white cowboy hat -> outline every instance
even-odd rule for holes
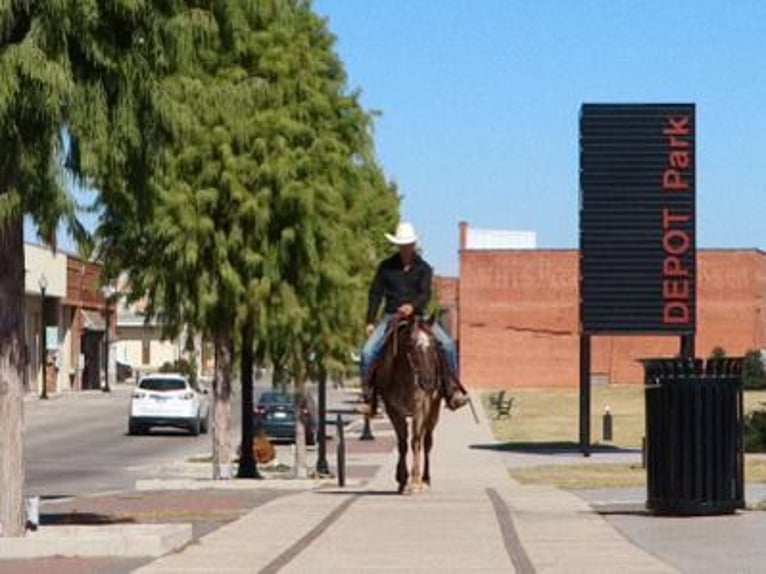
[[[400,245],[398,246],[415,244],[418,239],[414,228],[412,224],[408,222],[402,222],[398,224],[395,235],[393,235],[386,233],[385,236],[389,242],[395,245]]]

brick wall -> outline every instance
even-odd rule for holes
[[[440,277],[436,276],[433,281],[434,295],[443,311],[440,319],[443,326],[452,337],[456,339],[458,332],[458,289],[459,279],[452,277]]]
[[[578,321],[577,254],[576,250],[486,251],[462,249],[461,254],[458,327],[461,356],[461,377],[466,384],[475,388],[500,388],[517,386],[574,387],[578,386]],[[763,306],[766,295],[766,253],[759,251],[727,251],[711,250],[698,253],[698,314],[697,355],[706,357],[715,346],[721,346],[731,355],[743,354],[749,348],[766,347],[766,329]],[[642,369],[636,359],[653,356],[672,356],[679,351],[678,337],[594,337],[593,342],[592,371],[613,383],[642,383]]]

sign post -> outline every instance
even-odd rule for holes
[[[693,357],[696,326],[696,142],[695,108],[693,104],[583,104],[580,116],[580,264],[579,268],[580,302],[580,447],[586,456],[590,451],[590,338],[595,335],[673,335],[681,337],[681,353]]]

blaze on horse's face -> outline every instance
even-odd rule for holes
[[[399,338],[398,351],[401,360],[405,358],[416,378],[417,384],[425,390],[430,390],[434,387],[438,373],[438,360],[435,343],[433,336],[417,319],[407,319],[400,322],[397,326],[398,332],[394,336]]]

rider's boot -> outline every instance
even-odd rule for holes
[[[441,348],[439,353],[442,370],[444,374],[442,378],[442,391],[447,407],[451,410],[457,410],[470,401],[466,390],[459,381],[456,375],[449,365],[445,350]]]
[[[373,416],[377,409],[375,392],[370,380],[362,383],[362,403],[356,407],[356,411],[360,414],[367,416]]]
[[[445,401],[449,409],[454,411],[462,407],[470,401],[468,396],[454,374],[448,373],[444,381],[444,389]]]

